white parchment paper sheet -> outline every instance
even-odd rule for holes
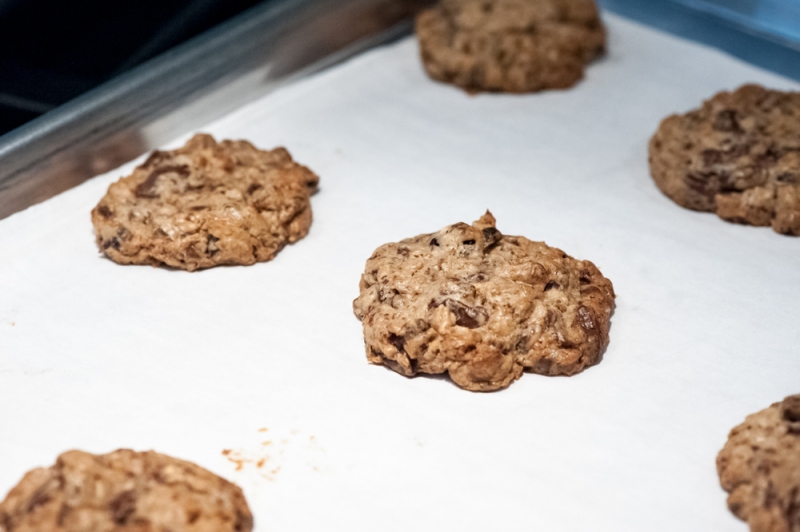
[[[728,513],[715,470],[715,457],[730,429],[749,414],[800,390],[800,239],[776,235],[770,229],[739,226],[677,207],[654,187],[647,169],[647,141],[665,115],[692,108],[717,91],[751,81],[791,90],[799,85],[704,48],[607,15],[611,50],[575,89],[530,95],[469,95],[425,78],[413,39],[406,39],[279,91],[204,128],[219,138],[246,138],[263,148],[283,145],[321,176],[321,191],[313,198],[314,222],[309,236],[268,263],[190,273],[149,267],[119,266],[99,256],[88,214],[109,184],[133,168],[126,166],[0,222],[0,492],[6,493],[30,467],[51,464],[58,453],[74,447],[98,453],[121,447],[153,449],[197,462],[244,487],[260,531],[374,530],[742,531],[747,528]],[[544,241],[597,264],[618,292],[610,345],[601,364],[569,379],[526,375],[507,390],[491,394],[471,394],[435,377],[408,379],[365,362],[361,326],[350,310],[365,260],[378,245],[479,217],[489,207],[502,232]]]

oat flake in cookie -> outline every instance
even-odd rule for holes
[[[574,259],[562,251],[523,237],[502,235],[496,228],[494,217],[488,212],[472,225],[457,223],[432,234],[426,234],[379,247],[368,260],[360,284],[361,293],[353,305],[356,316],[362,320],[368,361],[383,364],[403,375],[447,373],[457,385],[472,391],[491,391],[506,387],[526,370],[546,375],[571,375],[597,362],[607,344],[614,294],[612,285],[591,262]]]
[[[190,271],[220,265],[246,265],[270,260],[288,243],[293,243],[307,235],[312,219],[310,197],[316,190],[319,178],[307,168],[295,162],[285,149],[260,150],[244,140],[216,142],[210,135],[198,134],[182,148],[167,152],[156,151],[130,175],[111,185],[106,195],[91,213],[99,249],[119,264],[162,264]]]
[[[789,235],[800,235],[800,93],[774,91],[755,85],[746,85],[733,92],[721,92],[703,103],[702,107],[682,115],[672,115],[664,120],[650,142],[649,149],[650,172],[659,189],[678,204],[689,209],[713,212],[728,221],[759,226],[771,226],[776,232]]]
[[[433,79],[456,85],[470,92],[491,91],[522,93],[571,87],[583,77],[584,67],[605,51],[605,31],[594,0],[442,0],[438,5],[421,13],[415,22],[424,68]]]
[[[253,527],[253,519],[241,489],[195,464],[153,452],[136,452],[129,450],[119,450],[103,455],[94,455],[79,451],[63,453],[52,467],[35,469],[27,473],[0,505],[0,532],[250,532]]]
[[[722,487],[729,493],[728,507],[738,517],[748,523],[752,532],[800,532],[800,395],[794,395],[746,418],[745,422],[731,430],[727,443],[717,456],[717,467]]]

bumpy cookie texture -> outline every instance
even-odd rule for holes
[[[368,261],[360,283],[360,294],[353,304],[356,316],[362,320],[368,361],[383,364],[403,375],[447,373],[457,385],[472,391],[491,391],[506,387],[526,370],[546,375],[571,375],[597,362],[607,344],[614,294],[612,285],[591,262],[576,260],[560,250],[517,236],[505,236],[497,230],[494,217],[488,212],[472,225],[457,223],[432,234],[426,234],[379,247]]]
[[[0,505],[0,532],[250,532],[253,526],[253,519],[241,489],[195,464],[153,452],[136,452],[129,450],[118,450],[105,455],[94,455],[79,451],[63,453],[52,467],[35,469],[27,473]]]
[[[130,175],[111,185],[106,195],[92,211],[97,243],[102,252],[119,264],[162,264],[190,271],[220,265],[246,265],[270,260],[288,243],[296,242],[307,234],[312,221],[310,197],[317,189],[318,177],[307,168],[296,163],[285,149],[259,150],[247,141],[224,141],[217,143],[210,135],[200,134],[192,138],[183,148],[168,152],[156,151]]]
[[[415,25],[424,66],[428,74],[434,79],[456,85],[470,92],[489,91],[523,93],[571,87],[582,78],[586,65],[605,52],[605,31],[594,0],[442,0],[438,5],[419,14]]]
[[[705,102],[701,108],[682,115],[673,115],[664,120],[649,143],[649,159],[651,175],[661,191],[680,205],[694,210],[714,212],[727,221],[760,226],[771,226],[776,232],[789,235],[800,235],[800,93],[779,92],[754,85],[746,85],[733,92],[721,92]]]
[[[729,493],[728,506],[735,515],[749,524],[752,532],[800,532],[800,395],[793,395],[757,413],[748,416],[743,423],[731,431],[728,441],[717,457],[717,467],[722,487]]]

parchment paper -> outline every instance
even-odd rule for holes
[[[96,251],[89,213],[109,184],[132,169],[126,166],[0,222],[0,492],[5,493],[33,466],[50,465],[58,454],[72,447],[100,453],[123,447],[156,450],[195,462],[243,486],[260,531],[377,530],[746,531],[728,511],[715,471],[715,457],[731,429],[747,415],[800,390],[800,239],[777,235],[769,229],[740,226],[678,207],[655,188],[647,169],[646,143],[664,115],[689,110],[717,91],[750,82],[797,91],[798,85],[707,48],[665,35],[607,14],[611,50],[575,89],[528,95],[471,95],[427,79],[418,60],[416,42],[409,38],[282,89],[204,128],[219,138],[245,138],[264,148],[282,145],[321,176],[321,190],[313,199],[314,224],[308,237],[281,252],[274,261],[249,267],[224,267],[196,273],[114,264]],[[489,207],[503,232],[545,241],[578,258],[592,260],[613,282],[618,295],[608,351],[600,364],[568,379],[527,374],[505,391],[489,394],[469,393],[440,378],[405,378],[365,361],[361,325],[350,309],[365,261],[378,245],[479,217]]]

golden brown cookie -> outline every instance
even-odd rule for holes
[[[403,375],[447,373],[456,384],[471,391],[490,391],[506,387],[526,370],[546,375],[571,375],[597,362],[607,344],[614,294],[612,285],[591,262],[574,259],[562,251],[520,236],[503,235],[496,229],[494,217],[488,212],[472,225],[457,223],[441,230],[379,247],[368,260],[360,282],[360,294],[353,304],[355,314],[362,321],[368,361],[383,364]]]
[[[250,532],[253,526],[253,518],[240,488],[194,464],[153,452],[137,452],[122,449],[103,455],[94,455],[79,451],[72,451],[62,454],[51,468],[40,468],[29,471],[0,504],[0,532]]]
[[[678,204],[690,209],[713,212],[728,221],[759,226],[771,226],[776,232],[789,235],[800,235],[800,93],[774,91],[755,85],[746,85],[733,92],[721,92],[704,102],[702,107],[682,115],[672,115],[663,121],[649,143],[649,161],[651,174],[659,189]]]
[[[433,79],[456,85],[470,92],[489,91],[523,93],[571,87],[581,79],[586,65],[605,52],[605,31],[594,0],[442,0],[439,4],[419,14],[415,22],[424,68]]]
[[[259,150],[247,141],[224,141],[217,143],[210,135],[198,134],[182,148],[167,152],[156,151],[130,175],[111,185],[106,195],[91,213],[99,249],[119,264],[162,264],[190,271],[220,265],[246,265],[270,260],[288,243],[293,243],[307,235],[312,219],[310,197],[316,190],[319,178],[307,168],[296,163],[285,149]]]
[[[748,416],[743,423],[732,430],[726,444],[717,457],[717,467],[722,487],[729,493],[728,507],[735,515],[749,524],[751,532],[800,532],[800,395],[793,395],[759,412]]]

